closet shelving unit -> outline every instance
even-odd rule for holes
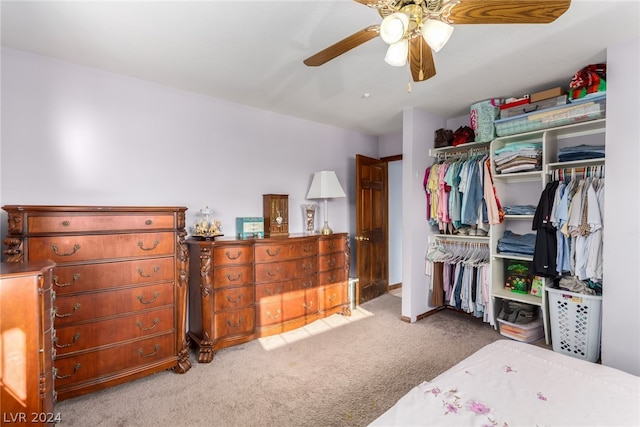
[[[557,162],[557,153],[559,148],[581,144],[600,145],[604,144],[605,126],[605,119],[596,120],[501,137],[494,139],[490,145],[490,151],[493,181],[502,206],[527,204],[537,206],[542,191],[551,180],[555,170],[577,168],[604,164],[604,159],[586,160],[567,162]],[[506,215],[502,223],[491,226],[490,234],[491,262],[491,291],[494,302],[494,319],[498,314],[504,300],[518,301],[538,306],[543,320],[546,344],[550,344],[550,334],[547,298],[546,292],[543,291],[541,297],[528,294],[521,294],[505,289],[504,270],[504,262],[509,259],[528,261],[532,261],[534,256],[516,256],[497,252],[498,241],[507,229],[519,234],[533,233],[532,228],[533,215]],[[542,169],[538,171],[518,172],[506,174],[496,174],[493,158],[495,150],[517,142],[542,142]]]

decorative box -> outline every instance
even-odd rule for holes
[[[236,235],[238,239],[264,238],[264,218],[260,217],[237,217],[236,220]]]
[[[288,199],[288,194],[263,194],[263,206],[264,226],[265,236],[269,237],[278,236],[289,236],[289,222]]]

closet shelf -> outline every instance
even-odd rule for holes
[[[468,151],[474,149],[488,148],[491,142],[474,142],[466,143],[456,146],[451,146],[438,148],[434,148],[429,150],[429,156],[433,157],[437,157],[442,154],[450,154],[456,152],[463,152]]]
[[[512,214],[508,215],[504,215],[504,219],[507,220],[533,220],[534,216],[533,214],[521,214],[519,215],[515,214]]]
[[[553,170],[564,169],[568,169],[584,167],[605,165],[605,158],[598,158],[596,159],[589,159],[561,162],[548,163],[545,170],[546,174],[551,174]]]
[[[489,236],[478,236],[462,235],[440,234],[436,234],[432,236],[440,240],[463,241],[468,241],[489,242],[490,238]]]
[[[520,294],[506,289],[495,286],[493,287],[492,296],[494,297],[511,300],[513,301],[522,302],[538,306],[542,306],[543,302],[541,297],[537,297],[529,294]]]
[[[499,182],[513,183],[516,182],[524,182],[541,181],[543,174],[541,170],[537,170],[537,171],[517,172],[505,174],[493,174],[493,180]]]
[[[515,255],[499,253],[494,253],[496,254],[492,254],[492,258],[508,259],[526,261],[533,261],[533,256],[519,255]]]

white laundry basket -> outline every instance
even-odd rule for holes
[[[592,362],[596,362],[600,355],[601,321],[601,313],[602,297],[576,293],[556,288],[546,288],[549,298],[549,309],[552,344],[554,351]]]

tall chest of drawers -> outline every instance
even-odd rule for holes
[[[330,235],[290,236],[250,240],[237,240],[224,238],[208,241],[190,240],[190,273],[189,336],[198,349],[200,362],[210,362],[218,349],[246,342],[256,338],[288,331],[335,313],[350,314],[348,295],[349,257],[348,235],[344,232]]]
[[[60,419],[54,412],[53,352],[52,345],[53,332],[51,315],[52,311],[52,272],[54,265],[51,261],[28,263],[1,263],[0,268],[0,363],[1,370],[0,381],[0,400],[2,408],[2,424],[54,425]]]
[[[54,362],[55,389],[58,401],[128,381],[166,369],[184,374],[190,367],[186,330],[186,305],[188,285],[188,252],[184,228],[186,207],[96,207],[60,206],[11,206],[2,207],[8,214],[8,236],[4,241],[9,248],[5,252],[7,261],[31,261],[48,259],[57,263],[53,273]]]

